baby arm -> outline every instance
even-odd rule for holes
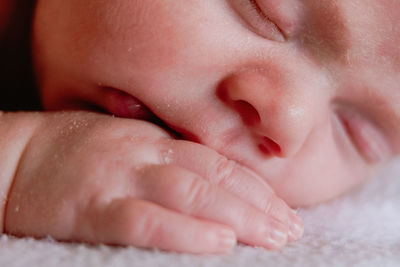
[[[122,119],[86,112],[69,112],[65,113],[29,113],[3,114],[1,118],[1,154],[2,174],[1,185],[4,215],[4,231],[12,235],[41,237],[49,235],[57,239],[145,247],[155,247],[167,250],[195,253],[219,253],[229,251],[237,241],[270,249],[279,249],[288,241],[301,238],[303,226],[301,219],[283,201],[276,197],[268,186],[254,174],[234,162],[228,160],[214,151],[199,144],[174,139],[162,129],[150,123],[131,119]],[[8,192],[8,200],[4,199]]]

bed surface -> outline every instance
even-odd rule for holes
[[[134,248],[119,248],[103,246],[92,247],[87,245],[58,243],[50,239],[43,240],[19,239],[3,235],[0,239],[0,267],[26,266],[39,267],[55,266],[59,267],[68,266],[111,266],[115,267],[124,266],[235,266],[342,266],[400,266],[400,160],[390,165],[383,175],[377,178],[367,185],[339,199],[313,208],[301,210],[300,213],[304,218],[306,226],[305,236],[300,242],[293,244],[278,252],[270,252],[260,248],[253,248],[239,245],[229,255],[215,256],[204,256],[182,255],[157,251],[142,250]]]

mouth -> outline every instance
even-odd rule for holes
[[[173,138],[182,140],[186,140],[198,143],[200,143],[200,138],[187,130],[171,124],[167,122],[163,119],[158,116],[147,106],[141,101],[137,98],[129,94],[117,89],[111,88],[105,88],[106,100],[104,107],[107,112],[117,117],[134,119],[146,121],[155,124],[159,126],[168,132]]]
[[[172,124],[161,117],[156,115],[149,107],[137,98],[120,90],[112,88],[105,88],[106,95],[105,99],[107,99],[103,106],[108,113],[121,118],[126,118],[146,121],[153,124],[157,125],[170,134],[173,139],[184,140],[206,145],[199,136],[181,127]],[[247,160],[243,158],[237,158],[237,153],[231,153],[228,151],[216,151],[231,160],[244,169],[251,173],[261,181],[265,181],[264,180],[258,171],[251,167],[252,164],[248,164]],[[263,141],[258,147],[258,151],[260,158],[265,159],[271,157],[273,148],[271,144]],[[228,140],[232,138],[237,139],[231,136]]]

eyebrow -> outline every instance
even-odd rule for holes
[[[337,3],[336,1],[326,0],[322,0],[316,1],[310,0],[306,3],[308,16],[311,18],[310,25],[306,27],[311,28],[304,37],[303,41],[307,44],[313,46],[317,57],[329,58],[334,60],[345,59],[350,47],[351,32],[344,11]]]

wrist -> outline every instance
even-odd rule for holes
[[[8,113],[0,111],[0,191],[0,228],[3,233],[4,231],[4,227],[8,197],[12,189],[12,185],[15,177],[18,171],[18,167],[24,151],[28,144],[38,124],[39,124],[38,113]]]

